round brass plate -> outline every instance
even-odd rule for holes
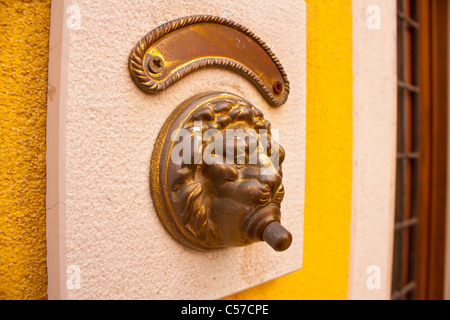
[[[233,94],[221,92],[209,92],[197,95],[184,102],[173,111],[163,126],[157,138],[151,160],[150,180],[151,194],[159,219],[165,228],[177,241],[190,248],[200,250],[208,250],[229,247],[243,246],[263,240],[278,251],[286,250],[292,242],[292,235],[280,224],[281,214],[281,204],[284,194],[282,179],[281,164],[284,158],[284,150],[271,137],[270,124],[259,110],[244,99]],[[228,137],[227,132],[239,132],[251,132],[244,149],[237,147],[236,136]],[[255,141],[257,153],[254,158],[249,141]]]

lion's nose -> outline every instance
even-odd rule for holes
[[[271,191],[275,192],[276,191],[278,190],[282,182],[281,176],[277,173],[279,172],[276,172],[272,174],[264,175],[260,174],[258,177],[258,179],[261,183],[262,185],[266,185],[270,187]]]

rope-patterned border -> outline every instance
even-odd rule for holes
[[[239,24],[225,18],[207,15],[195,15],[181,18],[168,22],[156,28],[143,37],[133,49],[131,52],[129,60],[129,70],[132,78],[139,88],[146,92],[155,93],[164,90],[190,73],[199,69],[212,66],[220,66],[232,69],[237,71],[252,81],[272,106],[280,106],[286,102],[289,92],[289,82],[284,69],[278,59],[268,46],[257,36],[247,28]],[[181,28],[198,23],[214,23],[234,28],[247,36],[257,43],[267,54],[276,66],[283,78],[284,84],[284,89],[281,98],[275,97],[272,93],[272,88],[267,86],[254,72],[245,66],[235,61],[224,58],[205,58],[197,60],[183,67],[163,81],[156,81],[149,77],[145,70],[145,55],[150,46],[162,37]]]

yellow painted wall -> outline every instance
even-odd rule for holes
[[[47,287],[45,220],[45,194],[46,190],[45,167],[45,151],[48,41],[50,6],[50,0],[40,1],[35,0],[23,1],[7,0],[0,2],[0,113],[1,117],[0,136],[0,253],[0,299],[45,299]]]
[[[351,0],[337,0],[331,1],[309,0],[307,5],[307,112],[306,180],[304,235],[304,265],[303,270],[229,297],[233,299],[347,299],[350,244],[351,189],[352,175],[352,29]],[[0,169],[0,299],[46,299],[45,198],[45,140],[47,71],[50,0],[0,0],[0,45],[1,51],[0,108],[2,119],[0,153],[1,164]]]

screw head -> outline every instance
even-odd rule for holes
[[[273,85],[273,90],[275,94],[280,94],[282,92],[283,88],[283,84],[279,81],[275,81]]]
[[[164,66],[164,62],[162,58],[158,56],[151,56],[151,57],[148,62],[148,66],[150,71],[153,73],[159,73],[163,70]]]

